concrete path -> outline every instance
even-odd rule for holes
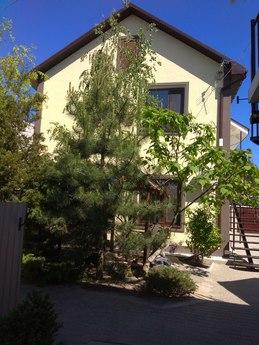
[[[222,263],[214,263],[208,277],[198,278],[201,284],[197,294],[204,299],[192,298],[182,303],[175,303],[162,299],[146,299],[125,294],[103,291],[85,290],[77,286],[69,287],[53,287],[43,289],[51,295],[64,326],[59,335],[66,345],[103,345],[107,344],[136,345],[171,345],[175,344],[188,345],[259,345],[259,272],[242,271],[231,269]]]

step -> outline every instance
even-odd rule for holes
[[[255,259],[259,259],[259,256],[257,255],[246,255],[242,254],[240,255],[236,253],[234,254],[236,254],[236,258],[248,258]],[[233,254],[230,256],[235,256]]]
[[[254,264],[243,262],[234,261],[230,263],[228,263],[228,265],[233,266],[240,266],[250,268],[258,268],[259,270],[259,264]]]
[[[233,246],[235,247],[230,247],[234,250],[246,250],[255,251],[259,251],[259,248],[252,248],[250,247],[246,249],[245,247],[239,247]]]
[[[243,237],[241,236],[252,237],[259,238],[259,234],[252,234],[248,233],[242,234],[238,232],[237,231],[234,235],[231,231],[229,234],[231,236],[238,236],[239,238],[239,236]]]
[[[237,240],[233,241],[233,240],[228,241],[231,242],[239,243],[242,244],[240,243],[253,244],[258,244],[259,246],[259,242],[249,241],[244,241],[240,240],[242,241]]]

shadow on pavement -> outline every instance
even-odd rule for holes
[[[148,298],[144,299],[131,295],[120,294],[116,292],[98,291],[91,289],[83,289],[78,286],[49,287],[43,289],[51,295],[64,326],[60,333],[60,338],[67,345],[87,345],[97,343],[101,343],[137,345],[172,345],[176,344],[187,345],[259,345],[259,279],[252,278],[227,282],[218,282],[224,288],[241,299],[245,304],[226,303],[219,301],[199,301],[192,298],[189,303],[178,304],[177,309],[173,302]]]
[[[259,307],[259,271],[258,273],[258,278],[253,278],[234,281],[231,281],[217,282],[221,285],[226,289],[252,307],[255,306]]]

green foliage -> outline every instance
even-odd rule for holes
[[[55,153],[55,165],[50,173],[45,195],[47,200],[46,207],[51,213],[53,219],[60,219],[62,226],[59,232],[63,231],[66,237],[71,236],[73,243],[81,247],[85,246],[86,252],[93,251],[99,253],[101,267],[105,238],[108,231],[114,227],[116,216],[121,217],[121,225],[128,223],[130,211],[137,202],[136,195],[141,187],[147,185],[147,177],[143,170],[144,162],[140,152],[140,148],[145,139],[145,133],[140,125],[143,109],[149,96],[149,87],[155,62],[154,54],[151,48],[151,43],[141,30],[138,34],[138,54],[134,53],[125,45],[120,49],[120,53],[128,62],[125,69],[115,65],[118,48],[123,34],[126,40],[132,40],[131,34],[117,23],[116,18],[110,17],[111,29],[107,34],[102,34],[102,28],[97,28],[102,37],[102,48],[83,58],[89,60],[91,68],[82,73],[78,90],[70,86],[68,92],[65,113],[70,116],[74,124],[72,130],[57,125],[53,133],[53,137],[57,142],[57,147]],[[138,215],[131,218],[133,223],[138,222]],[[121,226],[120,232],[127,231]],[[149,62],[145,59],[149,56]]]
[[[53,262],[49,261],[44,257],[37,256],[31,253],[23,256],[22,263],[22,276],[26,282],[40,284],[56,284],[69,283],[74,282],[78,280],[82,274],[84,270],[84,265],[76,263],[68,260],[59,262]]]
[[[118,246],[126,259],[129,260],[138,257],[142,257],[143,253],[143,250],[147,249],[150,255],[160,248],[164,246],[170,236],[171,232],[168,228],[157,226],[158,227],[150,226],[146,232],[136,230],[136,224],[128,222],[116,227],[116,238]]]
[[[226,200],[252,205],[257,203],[259,192],[259,172],[257,167],[251,163],[251,151],[233,150],[229,151],[215,145],[216,141],[216,130],[213,125],[197,123],[195,117],[189,114],[179,114],[167,109],[162,109],[155,106],[150,106],[145,109],[143,117],[143,124],[151,140],[151,144],[148,150],[148,156],[146,160],[151,173],[156,174],[160,174],[166,171],[174,180],[178,182],[183,192],[196,192],[198,195],[197,200],[208,205],[218,211]],[[181,212],[180,205],[175,205],[175,214]],[[190,207],[191,203],[184,207],[186,208]]]
[[[6,316],[0,319],[0,333],[1,345],[54,345],[57,332],[61,325],[57,321],[57,315],[52,304],[47,295],[44,295],[38,292],[30,293],[25,300]]]
[[[162,266],[164,267],[157,267],[150,269],[145,279],[145,287],[147,291],[153,293],[157,295],[168,297],[180,297],[194,293],[196,289],[196,285],[188,272],[184,272],[172,267],[168,267]]]
[[[107,263],[106,267],[105,267],[108,274],[111,275],[112,278],[116,280],[125,281],[126,277],[128,277],[130,273],[132,276],[132,274],[129,267],[128,267],[127,263],[121,262],[117,260],[115,260],[108,263]]]
[[[207,208],[198,208],[193,211],[189,212],[189,220],[187,226],[188,237],[187,244],[190,249],[194,254],[197,258],[201,258],[201,261],[204,256],[208,256],[212,254],[216,250],[220,247],[221,243],[221,238],[220,231],[215,225],[215,215]]]
[[[117,238],[117,242],[121,251],[126,259],[128,260],[132,257],[137,256],[141,256],[142,253],[145,247],[146,243],[144,235],[142,232],[134,231],[135,230],[128,227],[130,226],[124,225],[122,231],[120,231],[121,227],[118,228]],[[126,227],[127,229],[129,231],[126,231]]]
[[[171,230],[168,228],[161,228],[156,231],[151,231],[151,235],[149,236],[148,243],[149,248],[152,253],[159,249],[160,248],[164,246],[171,234]]]
[[[80,277],[83,272],[83,267],[78,267],[72,262],[67,261],[65,262],[48,262],[45,267],[45,273],[44,278],[46,283],[50,284],[54,284],[71,283],[77,281]]]
[[[25,281],[33,283],[34,282],[38,282],[42,281],[44,272],[44,266],[46,259],[43,257],[33,255],[35,254],[30,253],[28,254],[23,255],[22,260],[22,276],[25,280]]]
[[[44,99],[43,95],[37,92],[32,92],[31,83],[37,76],[35,72],[31,72],[33,60],[31,56],[30,49],[24,46],[19,46],[15,45],[9,54],[0,58],[0,163],[0,201],[6,201],[21,200],[24,192],[33,180],[35,171],[40,171],[42,154],[44,153],[44,148],[41,143],[41,137],[36,135],[32,138],[28,133],[28,128],[36,118],[39,110]],[[0,44],[8,35],[12,37],[11,28],[11,22],[3,22],[0,28]]]
[[[45,97],[44,95],[34,90],[31,85],[35,82],[38,77],[38,73],[33,70],[33,59],[30,49],[24,46],[16,45],[12,32],[12,23],[9,21],[4,21],[0,26],[0,46],[4,40],[11,40],[11,51],[6,55],[0,57],[0,171],[0,202],[13,201],[25,202],[28,206],[28,215],[26,224],[25,239],[25,248],[31,248],[35,249],[35,238],[39,238],[39,243],[43,242],[42,237],[37,235],[47,229],[52,222],[46,213],[43,209],[42,205],[44,198],[44,189],[41,188],[46,183],[45,178],[51,162],[49,157],[42,143],[43,139],[39,134],[32,134],[33,128],[33,123],[39,119],[38,115]],[[39,262],[36,261],[31,264],[36,266]],[[45,76],[40,75],[42,79]]]

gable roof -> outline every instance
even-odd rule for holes
[[[246,70],[244,66],[206,45],[178,29],[170,25],[149,13],[132,3],[128,3],[130,4],[115,13],[118,15],[118,21],[120,22],[131,15],[135,15],[149,23],[154,23],[156,27],[189,46],[218,63],[226,62],[231,70],[231,75],[239,76],[241,77],[235,77],[234,86],[232,94],[233,98],[246,75]],[[95,27],[84,34],[37,66],[35,70],[45,73],[53,67],[86,45],[98,36],[95,31]],[[108,19],[107,19],[102,22],[103,27],[103,31],[107,31],[110,27]]]

